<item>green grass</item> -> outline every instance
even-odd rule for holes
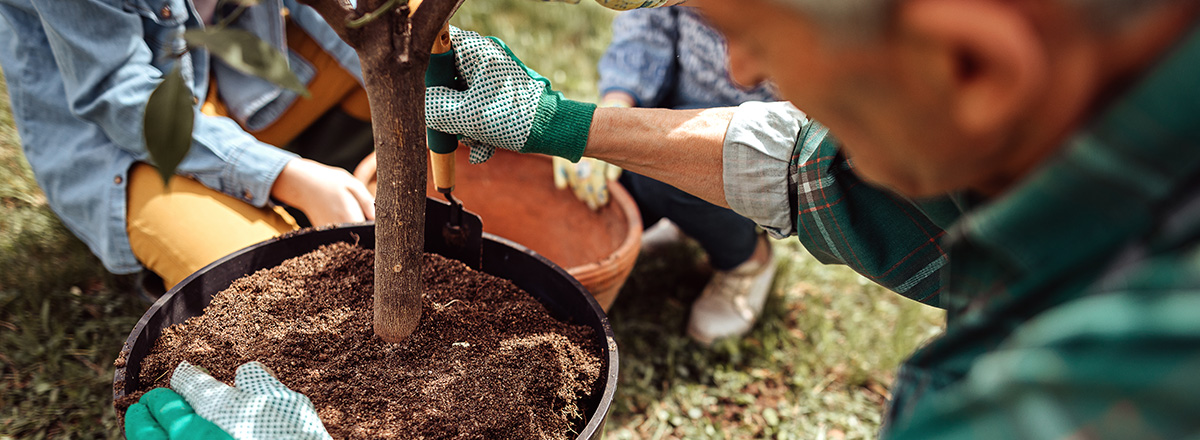
[[[128,293],[128,278],[110,277],[82,243],[69,234],[47,206],[21,154],[6,98],[0,105],[0,278],[0,439],[81,438],[112,438],[119,435],[110,401],[113,361],[121,345],[146,306]],[[0,91],[7,92],[0,81]]]
[[[826,266],[814,260],[795,239],[774,243],[779,269],[763,318],[745,339],[720,341],[709,350],[690,342],[684,334],[689,304],[705,284],[708,273],[694,244],[686,243],[654,256],[643,256],[610,315],[621,352],[621,378],[607,436],[614,439],[703,438],[872,438],[878,428],[895,366],[921,342],[940,331],[941,313],[898,296],[872,284],[844,267]]]
[[[709,350],[691,343],[683,334],[690,302],[700,292],[709,273],[695,244],[685,242],[641,259],[611,314],[621,353],[621,379],[606,430],[608,439],[707,438],[778,438],[831,439],[872,437],[877,428],[895,365],[918,344],[940,330],[941,314],[878,288],[847,269],[817,264],[794,239],[775,243],[780,269],[763,319],[746,339],[721,342]],[[21,153],[6,99],[0,99],[0,439],[35,439],[116,438],[119,431],[110,401],[113,358],[146,305],[130,294],[130,278],[109,276],[81,242],[71,236],[48,208]],[[574,99],[595,101],[596,62],[608,42],[611,13],[587,0],[577,6],[522,0],[469,0],[453,21],[456,25],[503,38],[523,60]]]

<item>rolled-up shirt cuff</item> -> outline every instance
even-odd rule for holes
[[[236,124],[232,119],[198,114],[194,132],[192,149],[177,170],[178,174],[197,180],[208,187],[234,197],[256,207],[266,206],[270,201],[270,192],[278,176],[289,161],[298,157],[296,154],[259,141]]]
[[[276,179],[288,162],[298,157],[296,154],[267,144],[248,145],[240,151],[226,171],[225,191],[256,207],[264,207],[270,199],[270,193]]]
[[[724,140],[723,158],[724,166],[723,176],[726,201],[734,211],[752,220],[774,237],[783,238],[795,234],[794,219],[790,198],[789,179],[789,168],[800,131],[807,122],[807,116],[788,102],[763,103],[759,102],[749,102],[741,105],[732,118]]]

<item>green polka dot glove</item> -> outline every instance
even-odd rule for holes
[[[297,440],[331,440],[309,399],[303,395],[289,389],[275,378],[259,362],[251,362],[241,365],[235,373],[235,387],[231,387],[218,381],[200,369],[184,361],[176,368],[171,379],[171,387],[192,405],[196,414],[211,422],[234,438],[240,440],[292,439]]]
[[[231,440],[230,436],[215,425],[196,414],[193,408],[177,393],[167,388],[155,388],[142,396],[136,404],[130,406],[125,415],[125,435],[128,440]]]
[[[439,86],[428,87],[426,95],[427,128],[464,137],[464,143],[471,146],[471,163],[480,163],[489,159],[497,147],[524,153],[540,153],[577,161],[582,157],[596,105],[567,99],[551,88],[550,81],[525,66],[502,41],[494,37],[483,37],[476,33],[462,30],[452,26],[450,32],[459,70],[468,87],[461,91]]]

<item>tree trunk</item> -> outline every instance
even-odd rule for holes
[[[421,317],[421,295],[424,291],[421,274],[423,260],[425,191],[427,175],[426,160],[427,156],[424,99],[424,68],[370,70],[364,62],[364,75],[366,79],[379,167],[377,197],[375,285],[374,300],[374,328],[377,335],[390,342],[398,342],[413,332]]]
[[[426,142],[424,74],[430,60],[430,49],[439,31],[463,0],[426,0],[423,6],[410,14],[409,2],[374,15],[388,4],[388,0],[358,0],[358,10],[351,10],[344,0],[301,0],[317,10],[331,26],[359,55],[369,101],[378,165],[378,188],[376,198],[376,248],[374,310],[374,332],[388,342],[399,342],[411,334],[421,319],[422,277],[427,148]],[[348,26],[349,22],[365,16],[373,17],[370,21],[357,26]],[[409,0],[415,8],[423,3],[418,0]]]

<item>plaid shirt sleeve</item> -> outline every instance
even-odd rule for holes
[[[793,147],[796,143],[796,136],[808,118],[788,102],[765,103],[748,102],[739,106],[732,119],[726,133],[723,151],[723,178],[727,203],[736,212],[752,220],[776,238],[784,238],[795,234],[792,214],[789,206],[788,169]]]
[[[840,154],[837,143],[822,125],[809,119],[788,103],[748,103],[742,105],[732,120],[725,139],[724,176],[727,202],[734,210],[756,222],[776,238],[795,234],[811,253],[826,264],[845,264],[869,279],[909,298],[939,307],[940,271],[948,260],[938,241],[945,233],[912,201],[864,183],[855,174],[851,163]],[[922,206],[947,206],[946,200],[923,201]]]
[[[1141,286],[1121,292],[1110,293],[1072,302],[1046,312],[1018,328],[1008,343],[977,358],[964,379],[917,401],[905,420],[896,420],[885,438],[926,440],[972,438],[1025,439],[1192,438],[1200,431],[1200,421],[1195,412],[1200,406],[1200,382],[1195,379],[1200,366],[1200,322],[1194,315],[1200,308],[1200,297],[1193,289],[1163,290],[1155,286]],[[1194,267],[1188,262],[1171,271]],[[920,383],[906,383],[911,387],[921,388]]]

